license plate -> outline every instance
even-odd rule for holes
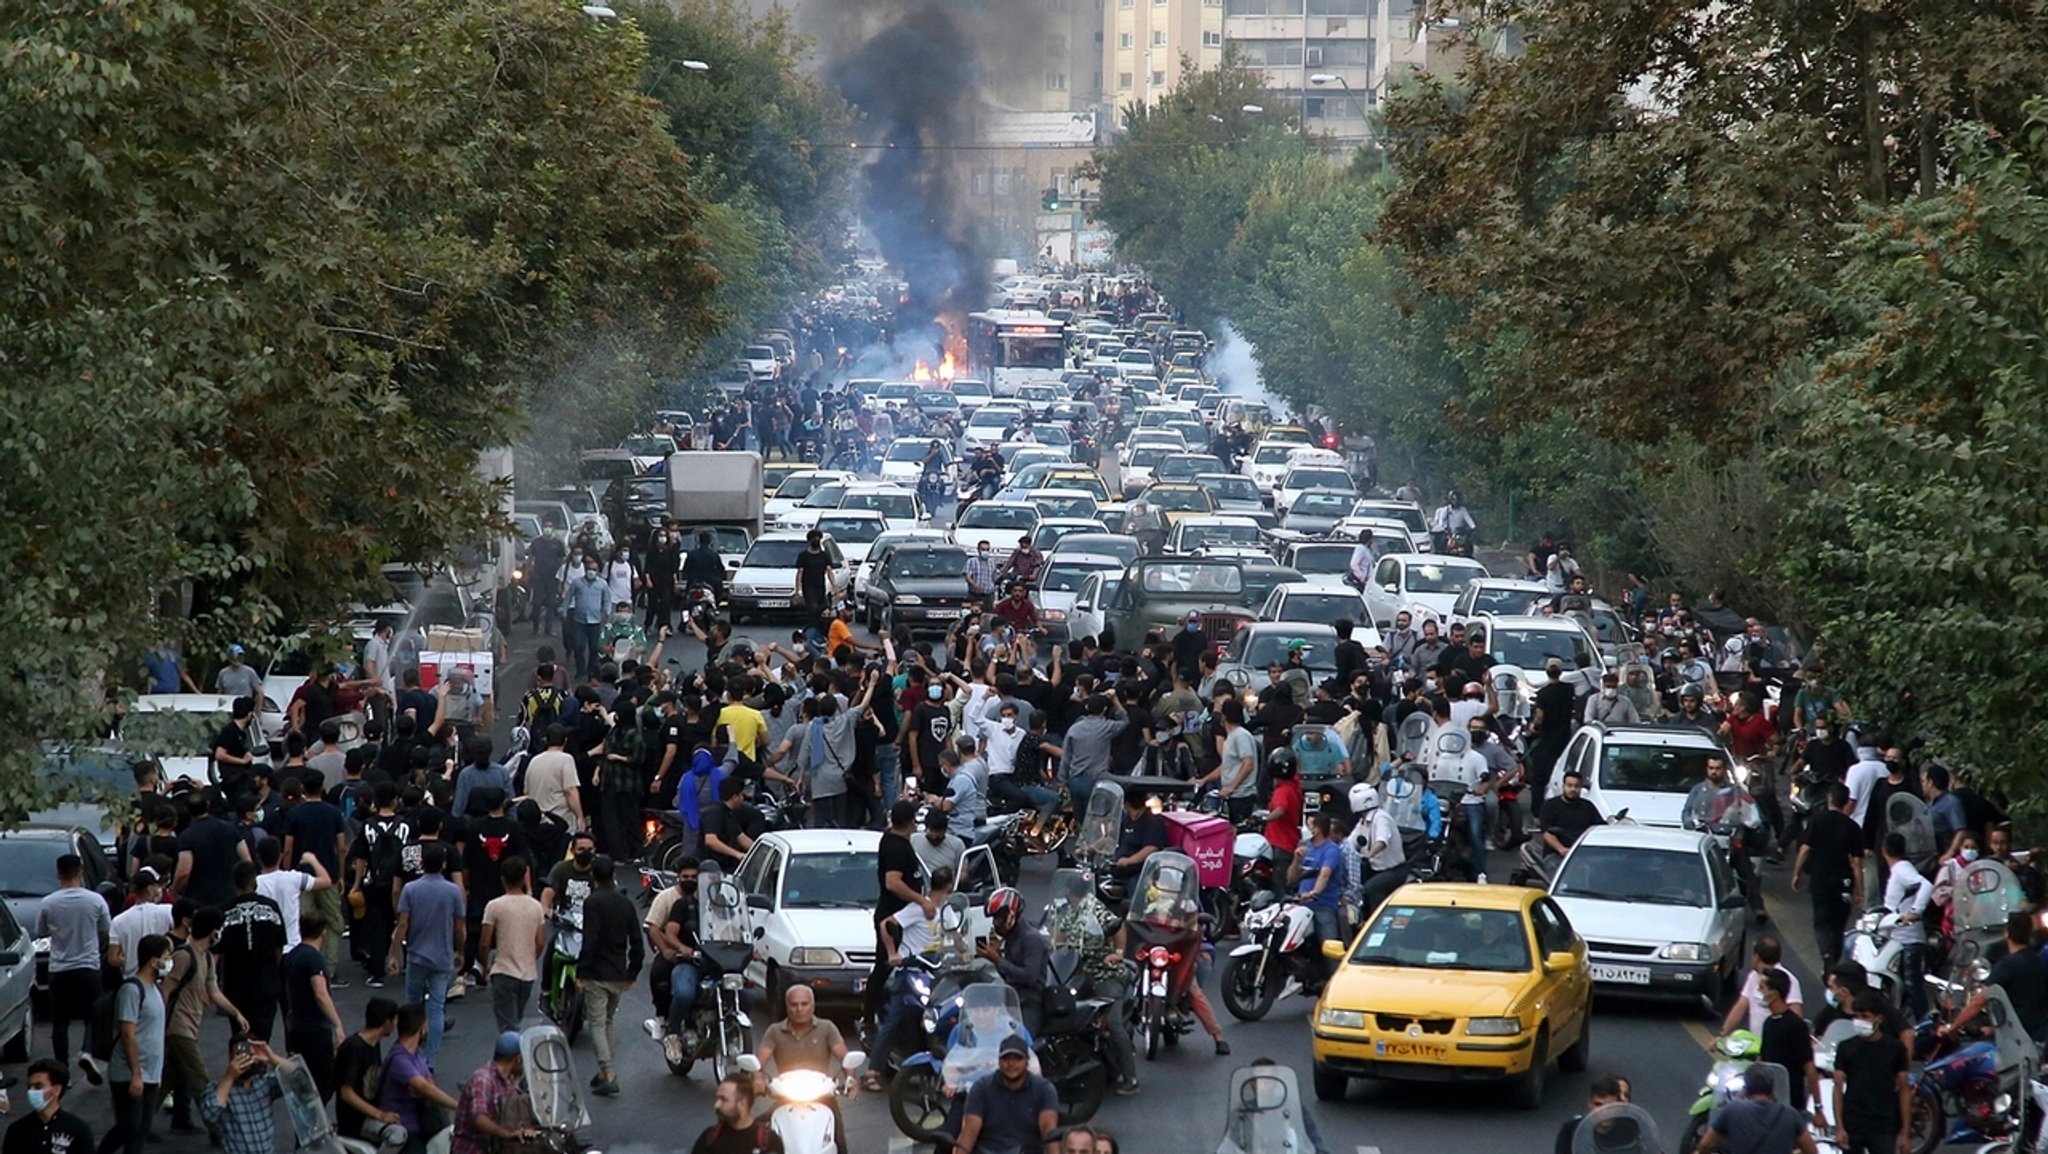
[[[1377,1057],[1397,1059],[1443,1059],[1448,1052],[1447,1046],[1441,1043],[1404,1039],[1376,1040],[1375,1049]]]
[[[795,603],[793,598],[762,598],[760,604],[763,609],[785,609],[793,607]]]
[[[1594,981],[1636,985],[1649,985],[1652,979],[1651,972],[1647,967],[1625,966],[1595,963],[1590,966],[1591,975]]]

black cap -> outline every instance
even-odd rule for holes
[[[999,1056],[1015,1055],[1028,1057],[1031,1049],[1022,1036],[1013,1033],[1004,1038],[999,1047]]]

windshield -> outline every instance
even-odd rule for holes
[[[56,859],[72,850],[67,839],[50,837],[0,838],[0,880],[0,897],[17,898],[42,898],[57,890]]]
[[[1240,594],[1243,590],[1242,573],[1236,565],[1184,562],[1185,563],[1148,565],[1141,571],[1140,588],[1149,593],[1178,594],[1193,593],[1212,594]]]
[[[984,502],[975,504],[958,521],[956,527],[962,529],[1008,529],[1028,532],[1040,518],[1037,507],[1032,505],[995,505]]]
[[[1313,490],[1301,494],[1289,507],[1289,515],[1309,515],[1341,518],[1349,514],[1352,502],[1342,494]]]
[[[1697,783],[1705,779],[1705,763],[1715,752],[1702,748],[1647,745],[1625,745],[1611,743],[1604,745],[1597,783],[1603,789],[1627,790],[1686,794]]]
[[[875,891],[874,874],[876,860],[874,854],[836,854],[814,853],[790,857],[783,879],[782,904],[783,908],[827,908],[866,909],[872,906]]]
[[[1267,444],[1255,449],[1253,463],[1259,465],[1267,465],[1284,464],[1288,459],[1289,454],[1295,446],[1286,444]]]
[[[1197,474],[1216,468],[1216,463],[1213,458],[1198,457],[1174,456],[1163,460],[1156,468],[1156,475],[1162,479],[1183,480],[1193,479]]]
[[[1257,548],[1261,543],[1260,531],[1256,525],[1218,524],[1214,525],[1191,525],[1183,529],[1181,539],[1183,548],[1191,550],[1212,547],[1247,546]]]
[[[1076,592],[1084,580],[1091,574],[1116,568],[1109,564],[1083,564],[1056,562],[1047,568],[1041,580],[1041,590],[1051,592]]]
[[[931,578],[963,574],[967,559],[964,551],[942,549],[898,552],[891,567],[894,577]]]
[[[742,358],[749,361],[758,360],[776,360],[775,350],[770,346],[762,345],[747,346],[743,351]]]
[[[1538,630],[1496,627],[1489,632],[1489,651],[1495,662],[1531,670],[1542,669],[1550,658],[1556,657],[1568,668],[1579,668],[1577,659],[1583,656],[1591,663],[1590,649],[1577,629]]]
[[[1047,496],[1035,494],[1029,499],[1048,516],[1063,518],[1092,519],[1098,511],[1098,505],[1094,497],[1086,495],[1058,496]]]
[[[225,713],[203,713],[165,710],[145,712],[137,710],[126,713],[119,722],[117,744],[127,752],[164,757],[204,757],[211,755],[213,738],[228,724],[230,717]]]
[[[744,553],[748,547],[750,539],[746,529],[735,526],[700,526],[693,529],[690,539],[693,544],[697,533],[707,533],[711,535],[713,549],[720,553]]]
[[[765,540],[756,542],[748,551],[742,562],[742,567],[778,569],[793,568],[799,554],[805,550],[807,544],[802,538],[793,539]]]
[[[930,451],[930,443],[922,441],[899,441],[892,444],[888,450],[885,459],[892,462],[921,463]],[[948,459],[949,455],[942,449],[940,460]]]
[[[1138,558],[1142,548],[1133,538],[1120,536],[1109,536],[1098,533],[1090,533],[1061,539],[1062,551],[1089,554],[1098,554],[1115,558],[1127,565]]]
[[[848,494],[839,505],[840,509],[855,510],[870,510],[879,512],[889,519],[914,519],[917,514],[914,495],[906,492],[900,493],[867,492]]]
[[[871,544],[886,528],[886,522],[878,519],[837,517],[828,517],[819,519],[816,528],[842,545],[850,544]]]
[[[1297,469],[1289,471],[1283,481],[1283,487],[1296,490],[1313,488],[1346,490],[1354,487],[1348,474],[1338,469]]]
[[[1710,886],[1704,863],[1697,853],[1603,845],[1595,846],[1580,845],[1561,869],[1551,891],[1553,896],[1699,908],[1710,905]]]
[[[1289,590],[1282,595],[1283,599],[1279,611],[1279,619],[1291,621],[1331,621],[1347,618],[1357,621],[1363,618],[1365,607],[1361,598],[1353,592]]]
[[[1016,410],[983,408],[974,414],[968,423],[968,428],[974,430],[1005,429],[1008,425],[1021,421],[1021,415]]]
[[[1303,664],[1314,669],[1334,669],[1334,651],[1336,640],[1335,631],[1326,627],[1319,630],[1310,626],[1298,632],[1288,629],[1268,629],[1254,636],[1240,659],[1243,663],[1262,669],[1273,664],[1286,665],[1290,644],[1296,640],[1308,641],[1309,649],[1303,654]]]
[[[920,388],[914,384],[894,383],[883,385],[877,393],[877,397],[883,400],[900,400],[913,399],[919,394]]]
[[[812,472],[793,474],[782,482],[775,492],[776,499],[801,499],[807,497],[815,488],[837,479]]]
[[[1213,502],[1206,491],[1197,487],[1172,489],[1153,489],[1147,491],[1144,498],[1156,508],[1168,511],[1184,511],[1209,512],[1213,510]]]
[[[956,380],[951,387],[955,397],[989,398],[993,395],[988,385],[982,382],[965,380]]]
[[[674,444],[671,438],[663,436],[642,436],[627,438],[620,447],[633,456],[645,456],[666,455],[674,451]]]
[[[846,496],[847,487],[844,482],[833,482],[816,486],[798,505],[802,508],[837,508]]]
[[[1519,911],[1387,905],[1369,927],[1349,960],[1354,964],[1425,969],[1500,972],[1527,972],[1531,967],[1531,954],[1526,929]]]
[[[1315,545],[1299,547],[1289,556],[1289,565],[1302,573],[1319,575],[1348,573],[1349,562],[1353,546],[1347,545]]]
[[[1149,469],[1156,467],[1172,449],[1164,444],[1146,444],[1132,450],[1129,461],[1129,467]]]
[[[1249,478],[1228,475],[1197,476],[1196,482],[1211,493],[1218,500],[1256,502],[1261,498],[1257,487]]]
[[[1408,593],[1437,594],[1460,592],[1469,580],[1485,576],[1484,570],[1476,566],[1463,566],[1435,563],[1407,565],[1406,570],[1406,589]]]
[[[1492,587],[1481,585],[1474,593],[1472,610],[1475,614],[1483,612],[1513,614],[1526,610],[1532,601],[1542,595],[1525,589],[1510,587]],[[1504,660],[1496,653],[1496,660]]]

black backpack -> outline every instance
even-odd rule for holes
[[[363,834],[369,853],[368,879],[372,884],[387,887],[403,870],[402,852],[411,835],[410,825],[402,818],[394,815],[389,817],[373,816],[366,822]]]
[[[564,702],[564,696],[560,690],[551,685],[537,687],[528,691],[525,700],[530,715],[526,723],[529,733],[529,752],[535,755],[548,749],[546,738],[547,730],[559,721],[561,708]]]
[[[121,991],[131,984],[141,989],[142,984],[138,978],[128,977],[112,990],[103,993],[93,1002],[90,1034],[88,1048],[91,1055],[103,1063],[109,1061],[113,1056],[119,1034],[118,1003]]]

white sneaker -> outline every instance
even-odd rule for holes
[[[1487,884],[1487,875],[1483,872],[1478,872],[1475,879],[1475,884],[1483,885]]]
[[[1301,983],[1297,980],[1291,977],[1285,981],[1281,990],[1276,997],[1276,1001],[1284,999],[1303,990]]]
[[[665,1025],[660,1019],[651,1017],[643,1021],[643,1028],[650,1038],[659,1042],[664,1039]]]

